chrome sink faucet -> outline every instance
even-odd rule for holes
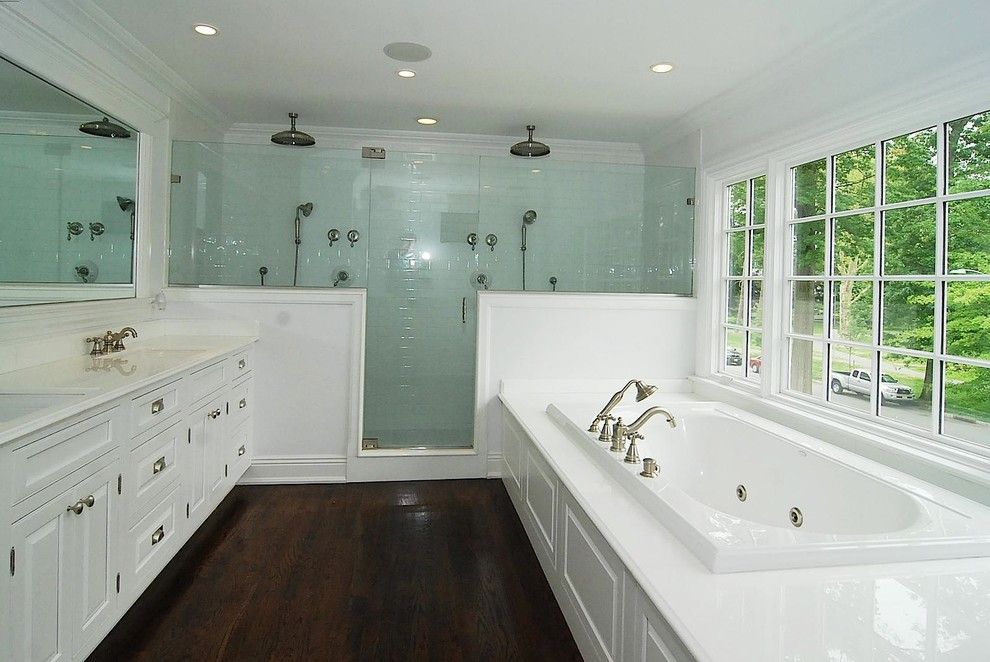
[[[636,401],[640,402],[646,399],[652,395],[658,390],[658,386],[646,384],[640,380],[636,379],[632,379],[620,390],[614,394],[608,402],[598,414],[588,428],[588,432],[599,432],[599,425],[603,425],[602,430],[599,440],[604,442],[609,440],[609,427],[608,423],[616,419],[609,414],[620,401],[629,387],[635,384],[637,390]]]

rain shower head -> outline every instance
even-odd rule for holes
[[[314,206],[312,202],[309,202],[298,205],[297,210],[305,217],[309,217],[313,210]]]
[[[527,210],[523,216],[523,222],[526,224],[532,224],[536,221],[537,217],[537,213],[533,210]]]
[[[516,156],[528,158],[536,158],[548,156],[550,153],[550,148],[546,144],[533,140],[533,134],[535,130],[535,125],[527,125],[528,139],[515,144],[510,149],[510,154]]]
[[[131,133],[124,127],[109,120],[106,115],[100,120],[87,122],[80,125],[79,130],[84,133],[95,136],[112,138],[127,139],[131,137]]]
[[[134,207],[134,200],[132,199],[120,196],[117,196],[116,198],[118,205],[123,212],[133,211]]]
[[[296,120],[298,117],[298,113],[289,113],[290,121],[291,125],[289,130],[278,132],[271,136],[271,141],[277,145],[306,147],[315,145],[316,141],[311,135],[296,129]]]

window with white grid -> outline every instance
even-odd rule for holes
[[[721,340],[718,372],[759,381],[762,364],[763,340],[762,301],[765,241],[766,193],[766,176],[759,176],[734,183],[726,187],[724,200],[722,280],[721,287]]]
[[[786,272],[788,305],[783,353],[785,391],[868,417],[879,417],[893,426],[949,438],[953,444],[986,452],[990,442],[990,110],[837,153],[791,168],[788,219],[789,263]]]

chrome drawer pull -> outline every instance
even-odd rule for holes
[[[154,401],[151,406],[151,411],[152,415],[156,415],[165,409],[164,401],[163,397],[159,399]]]
[[[164,525],[162,525],[154,532],[151,538],[152,547],[162,541],[165,536]]]
[[[242,409],[246,407],[246,398],[242,398],[239,402],[239,409]]]
[[[164,456],[155,461],[153,468],[153,474],[158,474],[166,468],[166,459]]]
[[[238,361],[238,368],[241,369],[245,368],[246,364],[245,358],[244,360],[243,358]]]
[[[242,456],[246,453],[246,449],[244,445],[243,445],[238,448],[238,456]]]

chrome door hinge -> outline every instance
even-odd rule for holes
[[[16,560],[16,555],[15,548],[11,546],[9,557],[9,565],[10,575],[12,578],[15,574]]]
[[[119,595],[120,591],[120,575],[121,574],[117,573],[116,578],[116,591]]]
[[[172,172],[170,179],[171,184],[176,184],[181,183],[181,175],[173,173]]]
[[[118,474],[117,485],[117,489],[118,495],[122,494],[122,474]]]
[[[362,158],[369,159],[375,159],[382,160],[386,158],[386,151],[384,148],[374,147],[362,147]]]
[[[686,199],[686,205],[689,206],[694,206],[695,204],[695,198],[691,197],[690,197]]]

